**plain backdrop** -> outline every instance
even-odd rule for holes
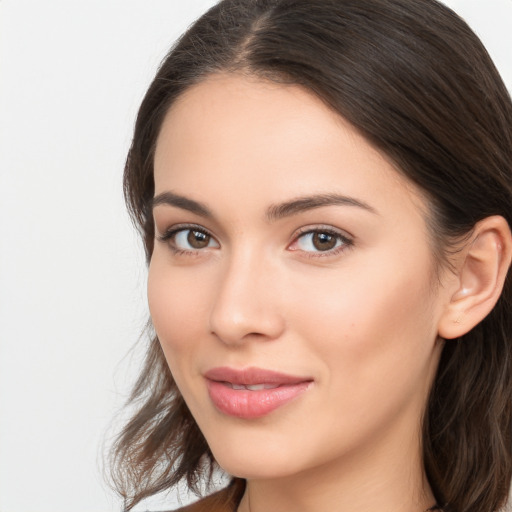
[[[208,0],[0,0],[0,512],[107,512],[120,510],[120,502],[102,480],[102,452],[116,426],[114,420],[140,364],[142,350],[135,348],[147,317],[144,260],[141,247],[124,209],[120,179],[138,105],[158,65],[173,41],[198,15],[215,2]],[[511,90],[512,83],[512,0],[451,0],[446,2],[463,16],[482,38]],[[145,502],[137,510],[175,508],[177,496],[171,495],[164,506],[161,498]]]

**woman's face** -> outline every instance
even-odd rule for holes
[[[149,271],[148,293],[152,320],[175,381],[218,462],[231,474],[248,478],[271,478],[327,467],[364,464],[368,460],[393,463],[393,458],[418,455],[421,417],[441,350],[436,327],[448,297],[438,284],[426,223],[426,203],[417,190],[393,169],[392,165],[347,123],[304,89],[230,75],[216,75],[189,89],[173,106],[165,118],[156,148],[154,214],[157,234]]]

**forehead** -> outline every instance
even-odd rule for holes
[[[187,90],[173,105],[165,117],[157,142],[155,157],[155,194],[171,190],[181,193],[193,193],[196,199],[202,201],[215,200],[233,202],[235,192],[241,206],[259,202],[268,204],[311,193],[335,193],[358,196],[363,202],[372,203],[377,210],[393,203],[412,209],[422,216],[426,210],[426,202],[417,188],[397,171],[387,157],[373,147],[357,130],[314,95],[300,86],[278,84],[240,75],[221,74],[212,76]]]

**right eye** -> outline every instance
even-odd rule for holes
[[[178,253],[190,253],[199,251],[208,248],[218,248],[219,246],[218,242],[206,231],[197,227],[179,227],[168,231],[163,235],[158,238],[164,242],[168,242],[171,248]]]

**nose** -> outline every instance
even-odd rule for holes
[[[272,265],[265,263],[259,254],[245,250],[245,254],[233,255],[229,262],[225,262],[225,266],[221,275],[217,293],[210,313],[210,326],[211,332],[227,345],[236,345],[246,342],[250,339],[270,340],[278,338],[284,330],[285,322],[278,304],[278,280],[273,278],[275,273],[271,270]]]

